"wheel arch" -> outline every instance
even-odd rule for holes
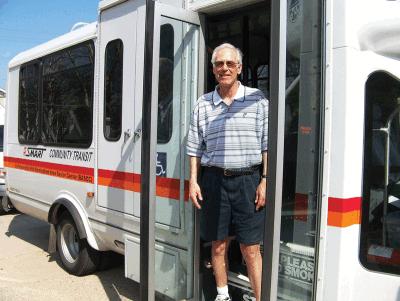
[[[73,219],[79,233],[80,238],[86,238],[90,246],[96,250],[101,250],[96,238],[90,226],[88,218],[85,211],[80,205],[80,203],[70,196],[65,194],[60,196],[54,201],[49,210],[48,217],[48,222],[51,224],[56,225],[60,222],[59,219],[60,215],[65,211],[68,211],[71,215]]]

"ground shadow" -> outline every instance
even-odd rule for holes
[[[125,277],[124,266],[124,256],[113,252],[104,252],[104,261],[97,271],[92,274],[98,277],[109,300],[140,300],[140,284]],[[46,252],[48,251],[49,234],[50,228],[48,223],[27,215],[15,212],[11,214],[14,215],[5,234],[9,237],[13,236],[39,248]],[[48,253],[48,258],[49,262],[55,262],[67,273],[63,265],[58,252],[52,254]],[[164,300],[157,297],[156,301]],[[79,278],[87,276],[76,277]]]

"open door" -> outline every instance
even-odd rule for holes
[[[195,211],[188,198],[189,159],[186,155],[186,139],[190,121],[190,114],[199,95],[203,94],[204,78],[204,40],[201,27],[201,20],[199,14],[158,2],[147,1],[146,53],[144,77],[144,94],[142,123],[143,127],[142,154],[141,218],[140,265],[141,300],[151,300],[154,296],[154,290],[174,300],[190,299],[200,300],[194,284],[197,280],[198,274],[195,262]]]
[[[263,269],[263,285],[262,296],[263,300],[316,300],[317,285],[320,283],[317,275],[319,254],[321,217],[321,206],[327,202],[326,189],[323,193],[323,171],[325,151],[324,146],[324,130],[326,106],[324,101],[325,87],[325,11],[325,1],[293,0],[289,1],[271,1],[272,24],[271,29],[271,45],[270,100],[268,171],[266,218],[264,241],[264,246]]]

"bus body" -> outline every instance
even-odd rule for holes
[[[210,61],[212,49],[224,42],[229,42],[242,49],[244,54],[242,83],[262,90],[270,101],[267,220],[274,220],[273,227],[266,228],[263,242],[264,262],[271,262],[271,271],[264,270],[263,287],[270,285],[272,290],[262,300],[399,300],[400,292],[400,183],[400,36],[400,5],[398,1],[376,0],[363,1],[295,0],[276,2],[253,0],[167,0],[154,3],[153,48],[146,51],[146,5],[150,4],[144,0],[105,0],[100,2],[98,20],[16,56],[8,65],[4,157],[7,194],[11,202],[19,211],[49,222],[56,230],[57,247],[66,269],[73,274],[80,275],[95,271],[102,251],[114,251],[125,255],[125,276],[140,282],[141,220],[142,156],[150,156],[155,175],[151,189],[155,195],[154,289],[167,300],[214,300],[216,293],[213,271],[209,267],[210,243],[199,239],[199,215],[188,199],[189,158],[186,154],[186,137],[194,104],[199,96],[216,88]],[[229,252],[229,287],[234,300],[255,300],[238,244],[233,237]],[[151,112],[156,130],[156,151],[143,155],[143,117],[145,76],[152,71],[150,95],[157,108]],[[150,71],[144,59],[149,50],[154,55]]]

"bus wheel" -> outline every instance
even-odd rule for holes
[[[100,254],[89,245],[86,239],[81,239],[73,219],[71,215],[66,211],[61,214],[60,221],[57,225],[57,248],[64,266],[69,273],[75,275],[79,276],[91,273],[95,270],[99,262]]]
[[[0,215],[5,214],[9,212],[14,208],[10,202],[7,196],[2,196],[4,197],[0,197]]]

